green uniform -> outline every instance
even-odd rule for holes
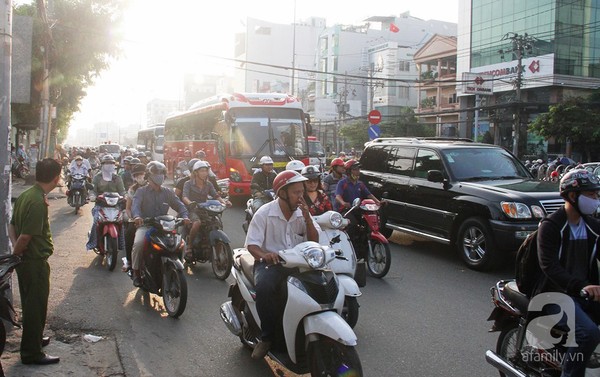
[[[23,255],[23,262],[16,268],[22,305],[22,325],[23,329],[20,352],[22,362],[33,362],[45,356],[42,350],[42,342],[43,332],[46,320],[50,280],[50,267],[47,261],[48,257],[53,253],[53,242],[49,224],[48,207],[44,192],[40,186],[34,185],[20,195],[14,206],[11,222],[15,229],[17,238],[22,234],[32,235],[32,237]]]

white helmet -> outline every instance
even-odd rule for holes
[[[305,166],[305,164],[301,161],[297,160],[293,160],[289,162],[288,162],[285,170],[290,170],[297,171],[299,174]]]
[[[262,158],[261,156],[259,163],[261,164],[259,165],[270,164],[275,164],[270,156],[264,156]]]
[[[210,167],[207,162],[203,161],[198,161],[194,164],[193,169],[194,172],[199,169],[204,168],[208,169]]]

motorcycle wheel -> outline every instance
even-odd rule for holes
[[[117,243],[117,239],[107,236],[106,235],[105,240],[106,265],[109,271],[113,271],[117,263],[118,251]]]
[[[512,364],[517,352],[518,325],[515,323],[514,325],[509,327],[505,328],[501,331],[497,341],[496,349],[496,353],[502,358]],[[500,376],[503,377],[507,376],[503,373],[499,372]]]
[[[309,369],[312,377],[331,376],[341,376],[345,375],[358,376],[363,376],[361,363],[357,352],[355,348],[351,346],[346,346],[330,338],[322,336],[318,340],[309,343],[307,352]]]
[[[167,267],[162,280],[162,295],[165,308],[170,317],[177,318],[184,312],[187,302],[187,294],[188,296],[187,283],[183,270],[179,270],[170,265]]]
[[[214,275],[220,280],[224,280],[230,275],[233,261],[232,254],[231,246],[227,243],[220,241],[216,241],[214,246],[212,248],[212,267]]]
[[[344,305],[341,317],[348,323],[350,327],[354,328],[357,323],[359,316],[359,305],[356,297],[345,296]]]
[[[389,247],[389,244],[385,243],[375,240],[369,240],[370,246],[366,260],[367,269],[370,275],[377,278],[383,278],[389,271],[391,264],[391,255]]]

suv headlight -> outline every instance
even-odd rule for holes
[[[545,212],[541,207],[536,205],[532,205],[531,207],[533,214],[534,217],[537,218],[542,218],[546,216]]]
[[[303,249],[303,253],[304,257],[311,268],[316,269],[323,267],[325,263],[325,253],[322,248],[318,247],[311,247],[304,250]]]
[[[528,206],[522,203],[514,202],[501,202],[501,207],[503,212],[508,216],[512,218],[521,219],[532,218],[531,212]]]

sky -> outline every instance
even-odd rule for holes
[[[183,73],[190,72],[201,74],[232,74],[231,62],[208,57],[213,56],[233,58],[234,33],[244,32],[244,22],[247,17],[283,24],[293,24],[294,18],[299,21],[312,17],[324,17],[329,27],[337,23],[361,25],[362,21],[372,16],[396,16],[407,11],[414,17],[454,22],[458,20],[458,0],[406,1],[379,1],[373,2],[353,0],[257,0],[251,1],[243,0],[217,1],[209,5],[207,1],[189,0],[130,0],[131,4],[125,17],[122,29],[125,39],[121,46],[125,55],[112,64],[110,69],[102,73],[93,87],[88,88],[86,97],[83,101],[71,124],[72,129],[92,128],[95,123],[115,121],[124,126],[131,124],[145,124],[145,103],[154,98],[167,99],[179,99]]]

